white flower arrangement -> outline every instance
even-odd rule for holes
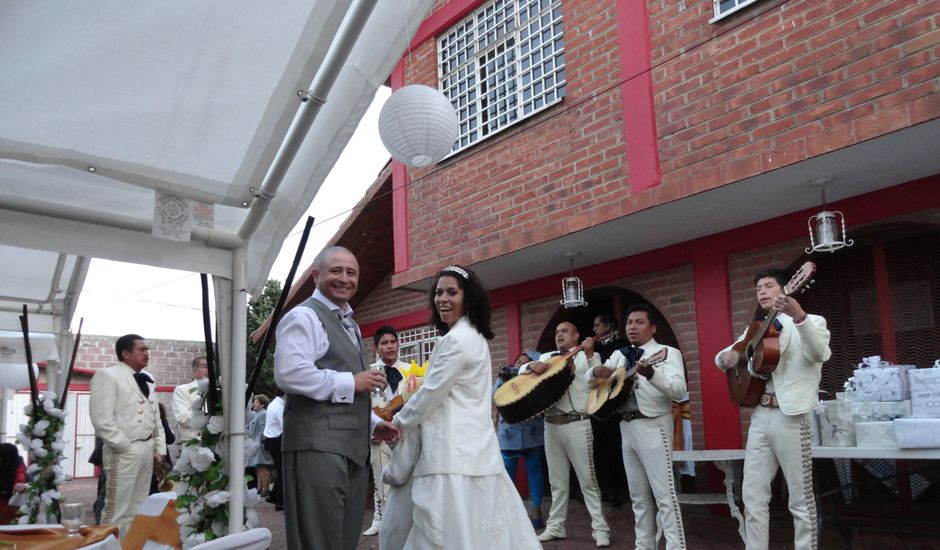
[[[20,508],[19,524],[28,524],[58,522],[59,514],[59,505],[63,497],[58,490],[59,483],[68,478],[61,464],[65,458],[63,453],[65,446],[63,431],[68,412],[56,406],[56,393],[46,391],[41,401],[41,407],[26,406],[25,411],[30,420],[26,424],[20,426],[20,432],[17,436],[18,443],[28,451],[30,463],[26,470],[33,477],[24,490],[25,502]]]
[[[194,413],[190,424],[199,431],[198,436],[182,443],[181,453],[169,478],[185,484],[185,492],[177,497],[176,507],[180,514],[177,519],[184,550],[188,550],[197,545],[226,535],[228,530],[229,476],[225,459],[225,420],[222,415],[221,404],[216,404],[216,410],[207,414],[205,410],[208,382],[203,378],[194,390],[200,397],[193,402]],[[245,494],[245,528],[253,528],[257,522],[257,515],[252,508],[261,500],[253,488]]]

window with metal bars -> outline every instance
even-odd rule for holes
[[[437,330],[431,325],[401,331],[398,333],[399,339],[399,359],[405,363],[409,363],[413,360],[420,365],[429,359],[438,335]]]
[[[490,0],[444,33],[438,40],[438,61],[440,89],[450,100],[458,114],[459,134],[452,152],[462,150],[562,100],[566,93],[566,85],[561,0]]]
[[[738,11],[746,7],[759,1],[760,0],[713,0],[714,4],[714,16],[709,23],[713,23]]]

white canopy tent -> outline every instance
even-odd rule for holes
[[[67,331],[90,256],[213,274],[229,434],[231,472],[243,470],[246,296],[260,291],[284,239],[304,214],[372,99],[406,48],[434,0],[301,0],[131,3],[113,0],[74,4],[43,0],[0,4],[0,180],[1,328],[16,330],[14,308],[29,304],[32,324],[60,336],[63,361],[68,356]],[[230,531],[242,529],[241,476],[232,476]],[[194,222],[170,239],[154,235],[154,219],[184,223],[192,211]]]

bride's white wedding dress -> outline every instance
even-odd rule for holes
[[[426,550],[435,549],[460,550],[521,550],[541,548],[519,495],[505,470],[491,418],[491,363],[487,342],[464,316],[436,344],[422,387],[395,417],[394,421],[410,439],[393,451],[392,463],[386,469],[386,481],[394,482],[386,504],[379,540],[382,550]],[[407,482],[401,473],[412,466]],[[406,525],[409,505],[411,525]]]

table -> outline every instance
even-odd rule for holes
[[[678,494],[679,504],[728,504],[731,516],[737,520],[739,525],[738,530],[740,537],[746,542],[744,519],[736,502],[740,487],[742,469],[736,461],[744,461],[745,449],[726,449],[722,450],[695,450],[673,451],[673,461],[712,462],[724,475],[725,493]],[[886,459],[909,460],[940,460],[940,449],[909,449],[866,447],[827,447],[817,446],[812,448],[813,459]]]
[[[61,539],[65,540],[65,528],[60,524],[34,524],[32,525],[6,525],[0,526],[0,541],[11,542],[15,542],[18,547],[29,548],[31,544],[24,544],[16,540],[18,533],[22,533],[26,531],[32,531],[54,529],[62,529]],[[119,541],[115,535],[112,534],[101,540],[79,547],[83,550],[121,550],[121,546]],[[31,541],[35,545],[44,544],[43,548],[46,547],[55,540],[49,540],[44,543],[41,541]],[[113,529],[116,534],[117,527],[101,526],[97,526],[92,529]]]

